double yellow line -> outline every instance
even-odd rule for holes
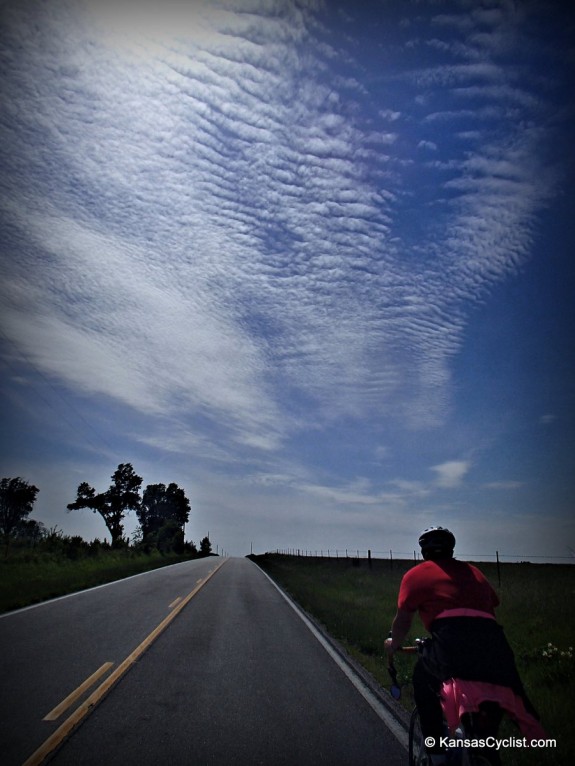
[[[170,613],[102,683],[59,727],[25,762],[22,766],[40,766],[50,753],[54,751],[82,720],[86,716],[90,713],[116,683],[143,654],[198,592],[225,563],[225,558],[204,578],[198,580],[196,585],[191,592],[180,601],[176,600],[172,605],[173,609]],[[47,715],[44,720],[55,720],[104,674],[112,667],[113,663],[105,663],[100,669],[93,674],[77,689]]]

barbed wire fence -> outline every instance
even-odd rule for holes
[[[369,568],[372,568],[374,561],[387,561],[391,570],[395,562],[412,560],[416,563],[423,560],[420,552],[414,550],[410,552],[392,551],[378,551],[354,549],[334,549],[316,550],[289,548],[284,549],[278,549],[267,552],[280,555],[309,558],[350,560],[353,565],[360,566],[362,560],[366,561]],[[563,556],[504,554],[497,551],[493,554],[480,554],[458,553],[457,559],[478,563],[496,563],[498,587],[501,587],[502,581],[501,564],[530,564],[534,563],[545,564],[575,564],[575,554]]]
[[[337,549],[278,548],[266,552],[282,555],[300,557],[356,559],[363,559],[367,560],[374,559],[393,561],[394,560],[407,560],[422,561],[421,553],[417,551],[397,551],[390,549],[386,551],[364,550],[355,548]],[[490,553],[464,553],[457,551],[457,558],[461,560],[480,562],[519,563],[570,563],[575,564],[575,554],[559,556],[524,554],[507,554],[497,551]]]

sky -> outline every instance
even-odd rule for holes
[[[214,549],[238,556],[278,549],[372,551],[373,555],[413,554],[419,532],[432,524],[452,528],[460,557],[569,562],[575,557],[574,290],[574,13],[566,4],[521,0],[356,0],[234,0],[151,3],[101,0],[7,0],[0,11],[0,218],[2,237],[0,270],[1,476],[23,478],[40,489],[32,516],[50,528],[89,539],[108,537],[102,518],[87,510],[66,512],[83,480],[104,492],[118,463],[131,463],[146,484],[177,482],[193,506],[185,535],[196,543],[208,533]],[[133,513],[126,519],[126,535],[138,525]]]

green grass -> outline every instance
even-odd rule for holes
[[[161,555],[157,552],[150,554],[136,553],[129,550],[114,551],[110,550],[92,558],[88,557],[72,560],[56,555],[33,556],[28,559],[24,556],[0,558],[0,613],[23,607],[49,599],[120,579],[136,574],[185,560],[189,557],[172,554]]]
[[[518,668],[529,696],[539,712],[548,736],[557,739],[557,749],[531,750],[508,749],[503,752],[504,766],[571,766],[575,761],[575,727],[572,722],[573,700],[575,696],[572,648],[575,644],[575,623],[572,605],[575,588],[575,566],[564,565],[502,564],[500,587],[495,563],[477,564],[497,589],[501,600],[498,618],[515,653]],[[373,560],[371,570],[364,559],[358,568],[350,560],[299,558],[273,554],[252,558],[277,582],[369,671],[383,687],[390,687],[383,645],[393,619],[401,576],[414,564],[410,561],[393,561]],[[401,703],[410,710],[413,702],[409,681],[413,664],[412,657],[396,655],[400,679],[406,684]],[[408,641],[427,634],[416,617]],[[503,736],[521,736],[511,724],[504,724]]]

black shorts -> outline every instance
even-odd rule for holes
[[[513,652],[507,641],[501,626],[494,619],[474,617],[446,617],[435,620],[431,626],[432,641],[428,642],[423,650],[422,661],[428,673],[441,681],[453,678],[491,683],[511,688],[518,695],[522,697],[528,710],[537,717],[536,712],[527,697],[518,673]]]

